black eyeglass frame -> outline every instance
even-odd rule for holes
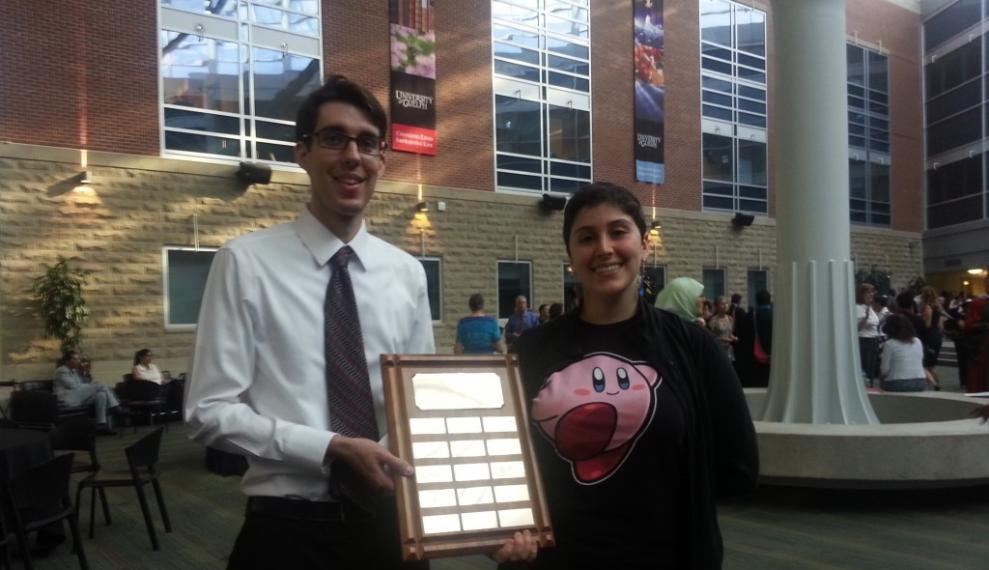
[[[302,140],[307,140],[314,141],[321,147],[330,150],[341,151],[346,149],[352,141],[355,145],[359,153],[368,156],[381,156],[387,148],[387,141],[382,137],[365,133],[355,136],[351,136],[338,128],[329,126],[309,134],[303,135]],[[337,148],[323,144],[321,133],[331,131],[345,138],[346,142],[341,146]],[[372,137],[377,139],[378,143],[375,148],[375,152],[368,152],[361,148],[360,139],[364,137]]]

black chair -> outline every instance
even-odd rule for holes
[[[129,470],[128,472],[113,472],[102,470],[90,478],[83,480],[80,484],[80,488],[91,487],[102,489],[109,487],[125,487],[130,486],[135,488],[152,545],[154,550],[160,549],[158,540],[147,499],[144,490],[145,485],[150,484],[154,491],[166,532],[171,532],[171,526],[155,466],[158,460],[161,439],[164,429],[158,428],[125,449]],[[95,528],[95,506],[92,500],[90,506],[90,538],[94,538]],[[109,512],[105,511],[106,524],[111,524]]]
[[[26,570],[33,569],[27,541],[27,534],[64,519],[68,521],[73,541],[73,547],[82,569],[88,569],[88,564],[79,534],[75,509],[72,504],[69,494],[70,472],[74,458],[72,453],[56,457],[17,476],[9,481],[7,499],[14,517],[14,529]]]
[[[54,381],[50,379],[46,380],[32,380],[19,382],[15,389],[23,391],[37,391],[54,392]]]
[[[184,375],[172,379],[168,384],[163,385],[163,395],[165,399],[165,413],[171,416],[181,419],[183,413],[185,384],[185,380]]]
[[[54,427],[58,418],[58,402],[55,393],[37,390],[25,391],[19,390],[12,393],[8,407],[9,419],[22,428],[30,429],[49,430]]]
[[[89,416],[93,410],[92,405],[68,406],[62,405],[53,391],[53,380],[47,380],[23,382],[19,383],[11,394],[7,412],[9,419],[24,428],[48,430],[70,417]]]
[[[0,554],[0,562],[5,570],[11,570],[13,566],[10,553],[11,540],[11,536],[3,516],[0,514]]]
[[[124,381],[115,386],[115,391],[122,407],[126,410],[136,434],[137,427],[133,420],[138,416],[146,416],[149,425],[153,425],[156,418],[163,419],[166,414],[167,399],[160,385],[153,382],[133,379],[132,374],[124,374]],[[165,426],[167,430],[167,422]]]
[[[16,380],[9,380],[5,381],[0,381],[0,388],[10,388],[12,392],[15,388],[16,390],[17,384]],[[7,408],[0,402],[0,417],[3,420],[7,420],[8,418]]]
[[[86,417],[74,417],[57,426],[50,434],[51,446],[54,452],[66,451],[77,452],[76,458],[85,457],[89,459],[74,462],[71,469],[71,473],[89,473],[78,485],[77,490],[75,504],[79,505],[83,488],[82,481],[90,479],[101,469],[96,452],[96,426],[93,419]],[[95,502],[97,491],[101,502],[105,520],[109,521],[110,515],[105,489],[92,486],[90,500]]]

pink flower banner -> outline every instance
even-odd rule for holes
[[[397,151],[428,155],[437,155],[436,111],[435,107],[436,51],[434,20],[434,0],[390,0],[390,53],[391,87],[390,97],[392,141],[391,148]]]

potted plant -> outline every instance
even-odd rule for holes
[[[32,290],[34,299],[40,306],[45,325],[46,337],[60,339],[62,352],[78,348],[81,330],[89,314],[82,290],[89,272],[69,266],[69,260],[59,255],[57,263],[51,266],[44,264],[45,272],[34,280]]]
[[[858,269],[855,274],[855,281],[856,285],[863,283],[868,283],[876,287],[878,294],[885,295],[890,294],[893,290],[891,286],[891,273],[887,270],[879,270],[876,265],[872,265],[869,271],[862,269]]]

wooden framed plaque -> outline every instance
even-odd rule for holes
[[[519,530],[531,530],[541,547],[552,546],[554,539],[530,436],[528,412],[514,355],[494,356],[382,355],[381,359],[391,452],[412,464],[417,472],[413,478],[399,477],[396,489],[403,559],[424,559],[492,551]]]

